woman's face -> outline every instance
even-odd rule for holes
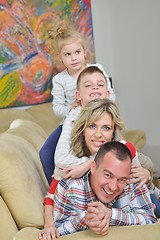
[[[114,128],[114,124],[110,114],[108,113],[104,113],[98,120],[90,124],[84,131],[84,136],[86,145],[88,148],[92,156],[93,155],[94,155],[104,143],[111,141],[113,136]]]

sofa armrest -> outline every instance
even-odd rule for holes
[[[130,226],[114,226],[110,227],[108,235],[104,236],[99,235],[95,234],[92,230],[88,230],[79,232],[76,233],[63,236],[60,237],[59,240],[83,240],[106,240],[135,240],[143,240],[141,239],[149,240],[153,239],[155,240],[159,240],[160,232],[160,222],[157,223],[144,225]],[[14,240],[37,240],[38,236],[39,230],[35,228],[27,227],[28,228],[24,228],[15,235]]]

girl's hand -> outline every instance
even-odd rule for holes
[[[137,185],[137,189],[140,189],[141,188],[143,184],[145,184],[151,179],[150,172],[148,170],[137,164],[134,164],[133,166],[132,164],[130,176],[128,182],[129,183],[135,183],[139,182],[138,187]]]
[[[76,108],[76,107],[81,105],[81,102],[77,100],[76,100],[72,103],[71,108],[72,109]]]

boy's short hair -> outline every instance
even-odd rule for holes
[[[77,90],[79,90],[80,83],[82,78],[86,75],[88,74],[92,74],[96,72],[97,72],[101,73],[104,77],[106,81],[107,83],[107,81],[106,77],[101,69],[96,66],[90,66],[88,67],[87,67],[83,70],[81,72],[78,77],[77,82]]]

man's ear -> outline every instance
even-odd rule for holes
[[[96,168],[96,162],[94,160],[91,162],[90,169],[91,173],[93,174],[95,172]]]

